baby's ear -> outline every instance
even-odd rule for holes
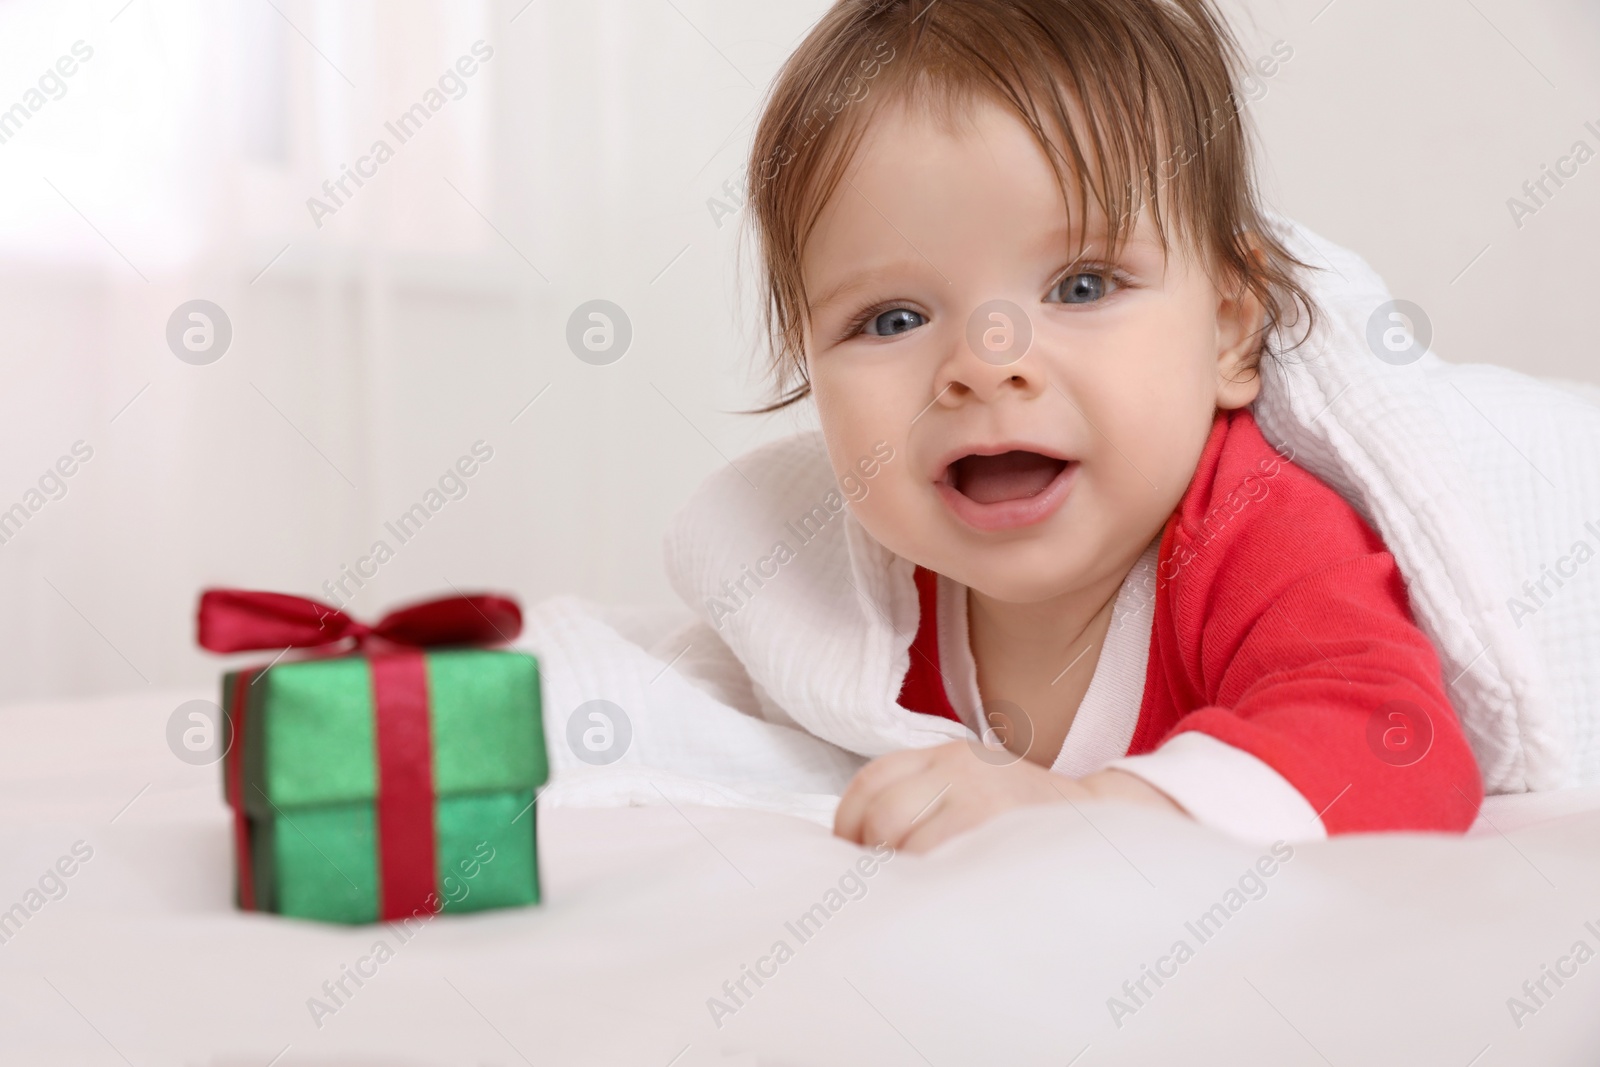
[[[1219,356],[1216,401],[1217,407],[1226,410],[1244,408],[1253,402],[1260,393],[1261,381],[1259,363],[1262,356],[1260,334],[1255,332],[1248,344],[1226,351]]]
[[[1259,396],[1261,381],[1259,365],[1264,353],[1265,339],[1263,328],[1266,318],[1265,309],[1260,299],[1242,278],[1229,278],[1225,284],[1232,290],[1220,292],[1217,310],[1217,386],[1216,403],[1219,408],[1230,410],[1247,406]],[[1248,235],[1252,259],[1259,263],[1263,261],[1263,254],[1253,235]]]

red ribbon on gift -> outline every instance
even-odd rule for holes
[[[280,593],[214,588],[201,594],[197,622],[197,643],[213,652],[322,647],[349,641],[354,649],[386,645],[401,647],[369,653],[378,769],[377,809],[381,918],[386,921],[437,910],[436,852],[427,673],[421,648],[452,645],[484,645],[514,639],[521,631],[521,611],[515,600],[495,595],[460,596],[437,599],[390,612],[371,627],[319,601]],[[233,730],[229,758],[230,803],[234,810],[241,909],[255,910],[248,825],[242,801],[242,744],[249,687],[260,670],[246,670],[236,675]]]

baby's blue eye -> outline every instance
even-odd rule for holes
[[[894,308],[878,315],[867,322],[863,329],[864,333],[877,336],[889,336],[904,333],[925,324],[926,320],[920,313],[906,308]]]
[[[1104,275],[1094,272],[1085,272],[1067,276],[1050,293],[1054,301],[1069,304],[1082,304],[1096,302],[1105,296],[1106,280]]]

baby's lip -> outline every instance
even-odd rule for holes
[[[992,456],[1014,451],[1031,452],[1069,464],[1075,461],[1067,452],[1056,447],[1032,441],[1020,440],[1009,440],[995,443],[969,443],[956,446],[944,453],[936,460],[932,473],[932,480],[937,484],[952,484],[951,466],[968,455]]]

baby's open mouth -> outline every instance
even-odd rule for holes
[[[944,481],[962,495],[979,504],[991,504],[1034,497],[1048,488],[1069,464],[1067,460],[1023,450],[1013,450],[995,455],[967,455],[950,464],[944,475]]]

